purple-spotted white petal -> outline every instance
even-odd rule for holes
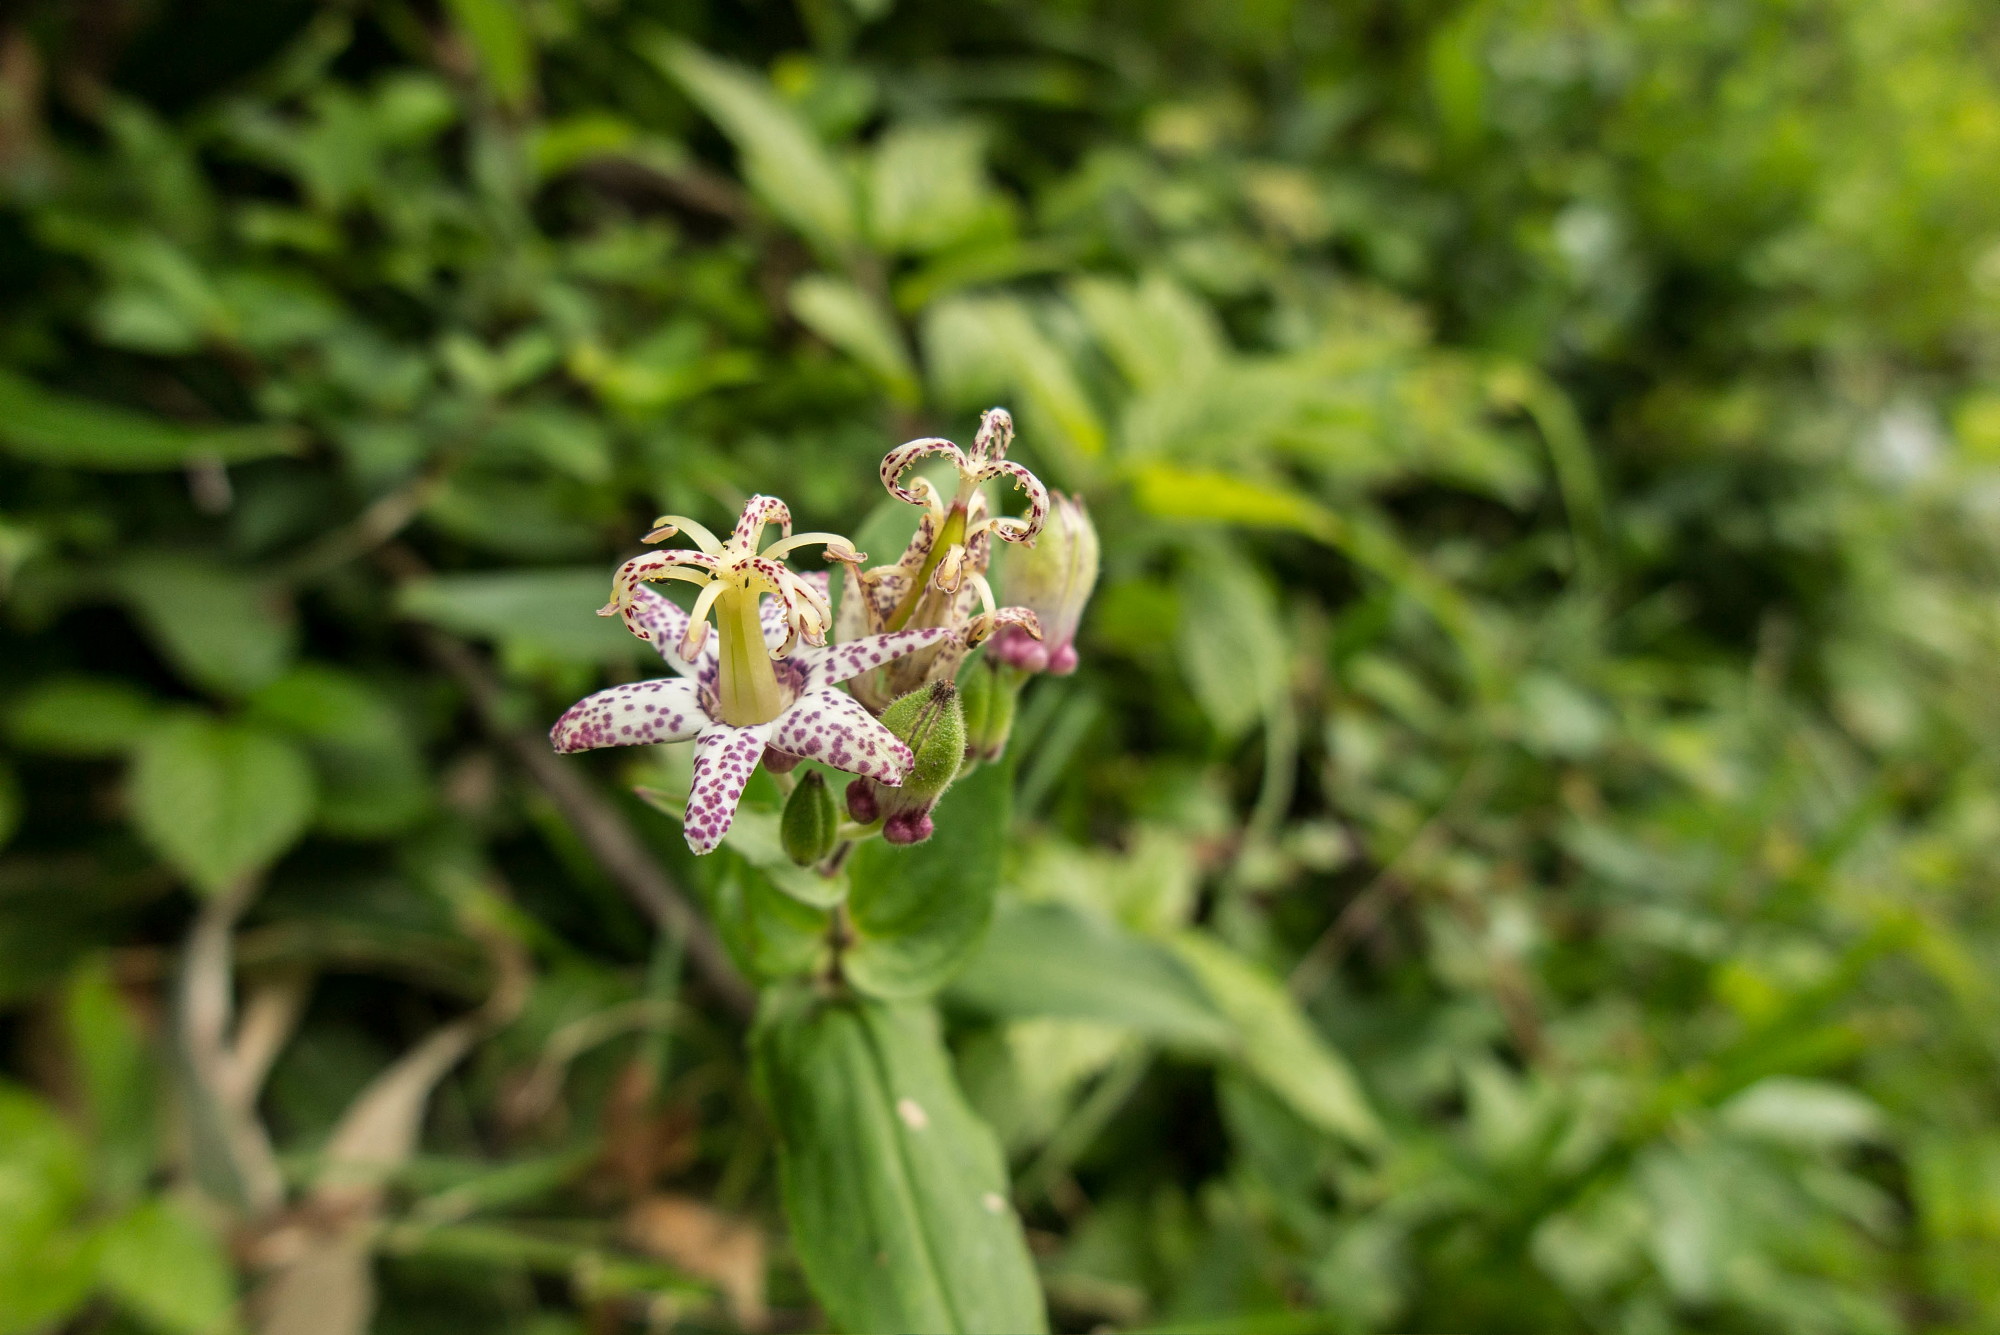
[[[703,730],[696,741],[693,777],[684,818],[684,834],[690,849],[698,855],[714,851],[733,823],[737,806],[776,723],[772,722],[743,728],[717,723]]]
[[[586,697],[564,713],[551,730],[551,742],[560,754],[609,746],[650,744],[688,740],[713,724],[700,702],[695,684],[687,679],[661,678],[613,687]]]
[[[808,667],[808,690],[835,685],[918,650],[943,643],[956,633],[950,628],[926,628],[873,635],[832,647],[817,655]]]
[[[909,748],[852,697],[830,688],[809,692],[773,724],[771,744],[775,749],[894,786],[900,784],[915,760]]]

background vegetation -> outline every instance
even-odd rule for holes
[[[995,926],[943,1001],[959,1084],[1003,1140],[1057,1329],[1656,1332],[2000,1331],[2000,925],[1996,913],[2000,516],[2000,17],[1978,0],[1146,0],[520,0],[24,0],[0,14],[0,1331],[321,1330],[394,1332],[820,1328],[776,1201],[772,1121],[746,1069],[741,985],[791,942],[738,860],[695,862],[631,786],[673,787],[673,758],[553,758],[539,734],[578,695],[645,670],[643,647],[590,614],[649,518],[670,509],[722,522],[751,490],[785,494],[807,528],[861,526],[887,445],[1013,406],[1025,461],[1093,504],[1106,554],[1076,676],[1031,685],[1015,741],[1015,816]],[[688,925],[678,894],[702,899],[723,943]]]

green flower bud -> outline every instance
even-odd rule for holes
[[[897,699],[884,713],[881,721],[911,748],[916,760],[899,787],[873,786],[872,793],[883,819],[884,838],[894,843],[918,843],[931,834],[930,811],[958,774],[966,757],[967,738],[966,719],[956,686],[948,681],[937,681]]]
[[[962,674],[959,682],[968,738],[967,763],[991,763],[1004,754],[1014,721],[1022,674],[982,656],[972,662]]]
[[[790,794],[782,814],[780,831],[783,848],[792,861],[802,866],[815,866],[831,854],[836,844],[839,813],[834,797],[823,776],[817,769],[806,773]]]

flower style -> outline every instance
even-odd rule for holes
[[[1005,625],[1037,640],[1042,633],[1034,613],[1025,607],[998,607],[987,576],[993,539],[1032,544],[1049,514],[1050,502],[1046,488],[1027,468],[1004,458],[1015,431],[1007,411],[995,407],[984,414],[970,454],[942,437],[913,440],[890,451],[881,462],[881,480],[894,497],[925,509],[911,542],[896,563],[862,570],[858,560],[847,560],[839,638],[931,627],[948,629],[952,635],[934,650],[905,658],[886,670],[856,681],[851,689],[876,709],[930,680],[950,678],[967,652]],[[992,514],[981,486],[993,478],[1011,481],[1025,494],[1029,508],[1020,518]],[[942,456],[955,464],[959,483],[948,500],[926,477],[903,484],[910,467],[927,456]]]
[[[773,519],[790,528],[782,504],[768,497],[753,497],[729,544],[717,543],[706,530],[676,517],[663,521],[653,538],[684,530],[695,536],[704,550],[649,553],[620,567],[607,615],[615,612],[680,675],[612,687],[581,700],[562,715],[550,733],[554,748],[565,753],[610,746],[695,740],[694,776],[684,820],[685,838],[695,854],[711,853],[727,832],[756,764],[811,759],[892,787],[900,784],[915,762],[911,749],[839,686],[857,675],[947,640],[951,632],[936,627],[872,635],[834,646],[825,645],[827,576],[797,575],[770,555],[811,540],[853,554],[852,544],[834,534],[788,539],[755,556],[763,525]],[[691,614],[642,582],[669,578],[691,579],[704,587]],[[720,632],[711,638],[700,618],[713,609]]]
[[[987,651],[990,658],[1023,671],[1067,675],[1075,671],[1078,661],[1074,641],[1081,614],[1096,584],[1099,566],[1099,537],[1081,500],[1056,493],[1044,532],[1032,547],[1008,560],[1003,583],[1009,597],[1036,613],[1044,636],[1040,640],[1011,625],[1001,628]]]

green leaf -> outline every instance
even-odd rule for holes
[[[507,106],[523,105],[530,91],[533,69],[534,48],[515,0],[446,0],[455,24],[463,31],[478,56],[482,72],[497,98]]]
[[[1197,699],[1220,733],[1235,738],[1284,702],[1290,673],[1290,648],[1275,600],[1262,574],[1239,554],[1217,547],[1188,562],[1179,581],[1181,610],[1176,639],[1182,668]]]
[[[823,1000],[804,987],[771,993],[753,1039],[759,1088],[777,1126],[783,1196],[796,1250],[815,1292],[835,1324],[848,1331],[1023,1332],[1047,1330],[1046,1315],[1021,1226],[1008,1203],[1004,1163],[992,1132],[970,1111],[954,1081],[933,1010],[925,1006]]]
[[[920,397],[920,388],[900,331],[889,313],[849,281],[824,275],[807,275],[792,286],[789,303],[800,321],[838,350],[847,354],[875,375],[896,402],[913,406]]]
[[[986,765],[950,788],[933,812],[936,834],[922,843],[901,847],[879,840],[859,845],[849,864],[849,919],[856,940],[841,960],[845,976],[856,987],[877,997],[900,998],[928,995],[943,985],[976,947],[991,917],[1011,814],[1011,766]]]
[[[116,678],[67,675],[40,680],[6,710],[7,733],[21,749],[77,757],[118,755],[137,746],[161,712],[156,702],[127,682]]]
[[[86,1162],[83,1147],[61,1118],[39,1100],[12,1085],[0,1084],[0,1335],[25,1335],[52,1327],[83,1304],[90,1288],[94,1255],[75,1218],[86,1197]]]
[[[1185,930],[1171,939],[1172,946],[1238,1031],[1238,1058],[1243,1068],[1316,1128],[1364,1147],[1380,1143],[1383,1132],[1347,1062],[1320,1037],[1281,983],[1266,970],[1204,934]]]
[[[154,1095],[157,1072],[137,1019],[118,992],[105,957],[99,954],[79,965],[69,977],[64,1000],[64,1020],[89,1115],[94,1144],[94,1170],[100,1196],[114,1203],[136,1198],[154,1166],[157,1149]]]
[[[1217,1051],[1230,1049],[1236,1033],[1183,963],[1169,949],[1060,904],[1023,905],[1003,902],[978,952],[946,994],[954,1001],[1003,1019],[1054,1017],[1087,1020],[1123,1027],[1160,1042],[1196,1050]]]
[[[318,664],[303,664],[257,693],[249,703],[251,717],[305,740],[319,779],[318,825],[332,834],[363,838],[381,836],[407,827],[427,810],[431,798],[422,759],[405,716],[360,677]]]
[[[886,249],[921,252],[934,251],[955,244],[993,218],[1006,219],[984,171],[984,134],[979,127],[963,123],[908,122],[895,126],[882,135],[874,150],[869,177],[869,228],[875,242]]]
[[[848,892],[848,880],[844,870],[831,878],[793,862],[784,849],[780,813],[745,802],[739,809],[728,833],[724,837],[725,845],[761,871],[774,887],[807,905],[823,909],[844,901]]]
[[[221,1242],[191,1213],[162,1199],[142,1203],[102,1230],[99,1266],[101,1282],[119,1303],[155,1329],[175,1335],[214,1335],[236,1329],[233,1271]]]
[[[827,935],[831,919],[828,910],[809,904],[775,886],[769,874],[726,845],[703,861],[710,913],[725,944],[739,968],[752,977],[767,979],[795,977],[822,970],[827,958]]]
[[[195,684],[226,695],[240,695],[257,689],[283,673],[294,651],[295,629],[289,610],[272,587],[251,575],[192,558],[161,556],[127,561],[115,574],[118,587],[149,634],[184,677]]]
[[[52,391],[0,369],[0,447],[31,462],[108,471],[147,471],[178,468],[199,460],[229,463],[299,452],[303,436],[293,427],[278,425],[228,427],[187,425]]]
[[[19,781],[13,768],[5,763],[0,763],[0,848],[5,848],[18,830],[22,819],[24,804]]]
[[[315,793],[310,765],[294,747],[257,729],[184,717],[159,727],[138,750],[131,777],[131,811],[142,836],[167,860],[204,892],[213,893],[274,861],[302,834],[313,812]]]
[[[397,593],[397,612],[470,637],[523,646],[557,660],[586,663],[654,658],[651,649],[626,631],[619,619],[595,616],[610,594],[610,572],[595,566],[583,568],[552,568],[430,577],[411,582]]]
[[[708,54],[676,38],[661,35],[644,49],[720,127],[741,154],[743,177],[762,201],[810,240],[832,254],[842,251],[857,238],[857,211],[853,184],[803,119],[757,75]]]

